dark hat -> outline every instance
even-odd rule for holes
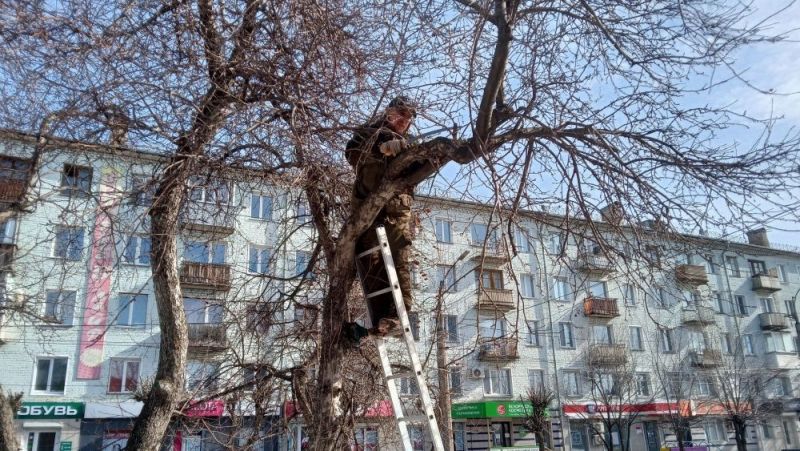
[[[408,97],[400,95],[392,99],[388,104],[388,108],[399,108],[406,109],[412,112],[413,116],[416,117],[416,106]]]

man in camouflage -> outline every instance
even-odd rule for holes
[[[390,101],[384,114],[375,121],[359,129],[348,143],[345,156],[356,172],[352,203],[357,207],[366,197],[377,189],[383,178],[386,169],[393,159],[407,147],[405,138],[416,113],[415,109],[407,98],[400,96]],[[412,241],[412,223],[411,206],[413,199],[413,187],[393,197],[379,213],[374,223],[359,239],[355,251],[359,253],[378,245],[374,227],[380,223],[384,225],[394,261],[406,311],[412,309],[411,282],[409,259]],[[372,332],[381,335],[393,332],[398,325],[394,302],[390,293],[367,300],[374,327]],[[384,288],[388,285],[379,255],[375,253],[366,263],[362,272],[364,290],[368,293]]]

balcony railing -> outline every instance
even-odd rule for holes
[[[758,316],[761,329],[764,330],[776,331],[783,330],[788,328],[788,323],[786,318],[783,314],[777,313],[760,313]]]
[[[222,290],[228,290],[231,286],[231,273],[230,266],[225,264],[212,264],[206,263],[184,262],[181,269],[180,280],[183,288],[192,288]]]
[[[584,251],[578,255],[578,266],[579,270],[592,274],[608,274],[615,271],[614,263],[606,256],[602,254],[597,254],[588,251]]]
[[[22,180],[7,179],[5,180],[0,180],[0,202],[15,202],[20,199],[24,192],[26,181]]]
[[[482,361],[501,361],[514,360],[519,358],[518,351],[518,342],[517,338],[507,337],[501,337],[493,338],[487,337],[479,339],[479,350],[478,359]]]
[[[722,354],[720,350],[707,348],[700,351],[696,350],[690,351],[690,355],[691,361],[694,366],[705,368],[717,367],[722,364]]]
[[[675,276],[678,281],[694,285],[706,284],[708,282],[708,278],[705,267],[701,265],[696,265],[682,264],[677,266]]]
[[[215,323],[193,323],[188,325],[188,334],[189,348],[211,350],[221,350],[227,348],[227,340],[226,331],[224,325]]]
[[[625,364],[627,362],[628,358],[627,346],[623,344],[612,344],[598,343],[589,346],[589,351],[587,354],[587,364],[590,366],[612,366]]]
[[[220,205],[191,203],[181,214],[181,223],[186,230],[212,234],[216,236],[226,236],[232,234],[235,229],[235,216],[233,212],[227,210],[233,208],[226,205]]]
[[[477,292],[477,308],[480,310],[492,310],[507,311],[515,308],[515,304],[512,290],[484,288],[479,288]]]
[[[698,306],[691,309],[686,309],[681,312],[681,317],[682,323],[692,325],[707,325],[715,323],[714,311],[708,307]]]
[[[497,265],[501,265],[509,261],[510,258],[507,249],[501,241],[492,240],[486,243],[476,243],[472,245],[473,248],[471,260],[479,264]]]
[[[0,244],[0,272],[6,272],[12,270],[12,265],[15,255],[16,245],[12,244]]]
[[[756,274],[752,276],[752,290],[756,291],[775,292],[781,290],[780,282],[777,276],[777,271],[774,269],[770,269],[768,273]]]
[[[613,318],[619,316],[619,312],[617,304],[617,299],[612,298],[592,297],[584,298],[584,312],[586,316],[593,317]]]

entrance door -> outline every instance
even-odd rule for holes
[[[53,431],[39,431],[37,432],[29,432],[27,440],[27,449],[34,451],[53,451],[57,450],[59,432]]]
[[[492,446],[512,446],[511,437],[511,424],[508,422],[494,422],[491,424],[492,440]]]
[[[658,428],[656,422],[644,422],[644,427],[647,447],[647,451],[660,451],[660,441],[658,435]]]
[[[586,428],[583,423],[575,422],[570,422],[570,437],[571,449],[574,451],[585,451],[589,450],[588,438],[586,432]]]

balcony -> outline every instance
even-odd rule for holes
[[[715,320],[714,311],[707,307],[698,306],[692,309],[684,309],[681,313],[681,320],[683,324],[692,325],[707,325],[714,324]]]
[[[786,316],[782,314],[778,313],[760,313],[758,316],[761,329],[771,331],[778,331],[783,330],[788,328],[788,324]]]
[[[188,325],[188,345],[190,350],[220,351],[226,349],[228,345],[227,340],[226,331],[224,325],[215,323],[194,323]]]
[[[479,348],[478,360],[483,361],[494,361],[492,362],[514,360],[519,358],[518,351],[518,339],[509,337],[498,337],[494,338],[480,338],[478,342]]]
[[[473,244],[473,248],[471,260],[477,264],[489,265],[492,266],[501,265],[507,263],[510,259],[507,248],[503,244],[501,241],[490,241],[485,243],[485,248],[483,243]]]
[[[182,213],[180,220],[184,230],[210,234],[215,237],[220,237],[227,236],[233,233],[235,228],[234,214],[231,207],[224,205],[219,206],[210,204],[204,204],[190,203]]]
[[[626,364],[628,360],[627,346],[623,344],[591,344],[587,356],[587,365],[592,366],[613,366]]]
[[[777,276],[777,270],[773,268],[766,273],[756,274],[752,276],[752,291],[775,292],[781,290],[780,282]]]
[[[507,311],[515,309],[515,304],[512,290],[484,288],[479,288],[477,294],[477,306],[478,310],[491,311]]]
[[[615,271],[614,263],[609,258],[604,255],[586,251],[585,251],[578,255],[578,269],[586,273],[596,275],[606,275]]]
[[[181,268],[180,277],[182,288],[191,288],[221,290],[222,291],[229,290],[231,286],[231,273],[230,266],[225,264],[212,264],[206,263],[184,262]]]
[[[770,369],[792,369],[800,367],[800,360],[796,352],[792,351],[788,351],[786,352],[767,352],[764,356],[764,362],[766,367]]]
[[[693,285],[700,285],[709,283],[705,267],[701,265],[696,265],[682,264],[677,266],[675,276],[677,281]]]
[[[619,316],[619,312],[617,304],[617,299],[596,297],[589,297],[584,299],[584,314],[588,317],[613,318]]]
[[[8,272],[12,271],[12,265],[15,255],[16,245],[12,244],[0,244],[0,272]]]
[[[4,179],[6,180],[0,180],[0,202],[15,202],[19,201],[23,194],[26,186],[26,181],[24,180]]]
[[[722,365],[722,354],[720,350],[707,348],[701,351],[694,350],[689,353],[692,364],[697,367],[704,368],[710,368]]]

